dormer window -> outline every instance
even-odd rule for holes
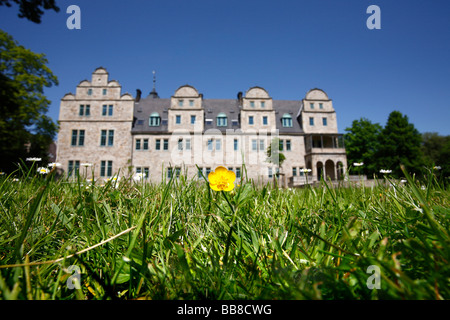
[[[159,113],[155,112],[154,112],[150,115],[149,122],[149,126],[154,127],[160,126],[160,123],[161,119]]]
[[[265,101],[261,101],[261,108],[265,108]]]
[[[183,106],[184,102],[184,100],[178,100],[178,106],[181,107]]]
[[[310,103],[310,108],[313,109],[314,109],[314,103]]]
[[[227,126],[227,117],[225,113],[219,113],[217,117],[217,125],[218,127],[222,127]]]
[[[87,93],[90,97],[92,95],[92,91],[93,92],[91,88],[90,87],[87,91]]]
[[[285,113],[282,118],[282,126],[285,127],[291,127],[293,126],[292,117],[290,114]]]
[[[189,100],[189,106],[192,107],[194,106],[194,100]]]
[[[250,101],[250,107],[254,108],[255,106],[255,101]]]
[[[319,103],[319,109],[323,109],[323,103]]]

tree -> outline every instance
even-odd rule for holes
[[[366,175],[370,178],[375,173],[379,171],[377,162],[374,160],[379,147],[379,138],[382,128],[378,123],[373,123],[369,120],[365,118],[361,118],[360,120],[354,120],[351,127],[345,129],[346,133],[344,136],[348,162],[351,166],[354,163],[359,163],[363,162],[364,166],[357,168],[358,172]]]
[[[444,177],[450,176],[450,136],[442,136],[435,132],[427,132],[422,134],[422,146],[421,144],[425,164],[428,168],[439,167],[438,174]]]
[[[403,164],[408,172],[415,173],[419,173],[423,171],[424,162],[421,147],[421,143],[422,139],[421,135],[415,127],[409,121],[407,116],[398,111],[393,111],[390,114],[386,125],[379,136],[379,148],[376,156],[379,167],[378,169],[388,169],[392,170],[392,175],[400,178],[403,174],[399,165]]]
[[[41,16],[45,13],[41,10],[41,6],[45,10],[53,9],[55,12],[59,12],[60,8],[55,5],[55,0],[31,0],[33,1],[27,0],[0,0],[0,6],[4,5],[8,7],[12,7],[11,2],[15,3],[19,5],[19,15],[18,13],[19,18],[25,18],[35,23],[41,23]]]
[[[14,163],[28,156],[41,157],[44,162],[47,157],[47,149],[57,131],[57,125],[46,115],[50,102],[43,94],[44,87],[50,87],[58,84],[56,77],[46,65],[48,62],[44,54],[37,54],[19,45],[9,34],[0,29],[0,155],[0,169],[7,171],[15,169]]]

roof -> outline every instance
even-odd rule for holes
[[[171,99],[155,99],[151,97],[146,97],[135,103],[134,114],[135,119],[132,131],[134,133],[163,133],[168,132],[168,112],[171,103]],[[205,121],[204,130],[215,129],[225,132],[230,129],[240,129],[240,112],[239,101],[236,99],[203,99],[202,104],[204,112],[204,117]],[[303,133],[298,117],[301,106],[301,101],[279,100],[273,100],[273,107],[275,111],[276,126],[280,134],[296,134]],[[160,126],[154,127],[149,127],[149,118],[151,114],[157,112],[161,118]],[[293,126],[288,128],[282,126],[281,119],[285,113],[292,116],[292,122]],[[226,126],[217,126],[217,116],[222,113],[227,116],[227,122]]]

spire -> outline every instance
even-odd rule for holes
[[[153,88],[151,92],[150,91],[150,95],[154,98],[159,98],[159,97],[156,91],[156,73],[153,69]]]

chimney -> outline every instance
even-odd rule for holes
[[[139,102],[141,98],[141,95],[142,93],[140,89],[137,89],[136,91],[136,95],[135,102]]]

